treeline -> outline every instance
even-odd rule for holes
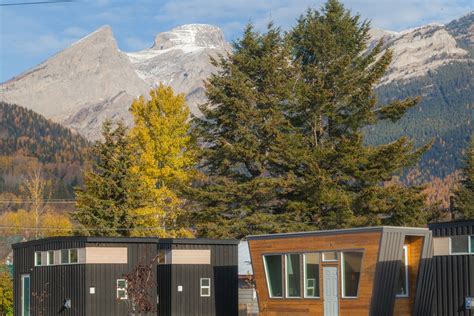
[[[5,156],[28,156],[38,158],[39,162],[46,163],[60,163],[76,161],[81,162],[85,159],[85,151],[88,146],[88,142],[81,136],[77,134],[73,134],[70,130],[58,124],[53,122],[34,112],[25,108],[16,105],[0,102],[0,153]]]

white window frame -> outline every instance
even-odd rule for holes
[[[30,274],[22,274],[21,277],[21,307],[20,305],[21,312],[21,316],[27,316],[31,315],[31,281]],[[26,312],[24,307],[25,295],[25,286],[24,288],[25,280],[27,277],[29,281],[29,293],[28,291],[29,299],[29,309],[27,313]]]
[[[303,297],[306,299],[320,299],[320,286],[318,281],[318,286],[319,288],[316,287],[316,283],[314,289],[318,289],[319,296],[307,296],[307,288],[308,290],[307,284],[306,273],[307,275],[306,266],[306,255],[313,254],[319,254],[317,253],[303,253],[303,277],[304,289]],[[321,268],[321,255],[319,252],[320,256],[319,259],[320,261],[318,271],[318,280],[319,282]],[[309,279],[312,280],[317,280],[315,279]]]
[[[337,262],[338,260],[338,251],[325,251],[323,252],[322,253],[321,257],[322,262]],[[336,253],[336,259],[325,259],[325,253],[328,252]]]
[[[43,266],[43,264],[41,254],[43,254],[39,251],[35,251],[34,256],[34,266],[36,267]],[[37,263],[38,259],[37,261],[38,256],[40,260],[40,264]]]
[[[285,298],[283,292],[281,296],[274,296],[271,289],[270,285],[269,278],[267,263],[265,257],[270,256],[279,256],[280,258],[280,262],[282,259],[282,254],[266,254],[262,256],[262,257],[264,265],[265,275],[268,292],[269,298],[276,299],[281,299]],[[287,277],[285,276],[284,276],[285,278]]]
[[[301,254],[297,253],[289,253],[284,255],[285,261],[284,259],[285,269],[284,267],[285,273],[284,277],[285,285],[285,298],[290,299],[296,299],[301,298],[301,270],[300,273],[299,279],[300,285],[300,295],[298,296],[289,296],[288,273],[288,260],[289,256],[294,255],[298,255],[300,258],[300,271],[301,269]]]
[[[128,283],[126,279],[117,279],[116,282],[116,298],[120,300],[127,300],[128,298],[127,287]],[[119,287],[119,282],[123,282],[121,281],[125,282],[125,287]],[[119,291],[123,291],[125,292],[125,296],[121,297],[119,295]]]
[[[340,262],[341,268],[341,292],[342,298],[345,298],[354,299],[358,298],[360,283],[360,277],[357,286],[357,296],[348,296],[344,295],[345,290],[344,275],[345,270],[344,261],[344,252],[341,252],[340,256],[341,260],[341,264]],[[361,271],[364,258],[364,252],[362,251],[346,251],[349,252],[358,252],[362,253],[361,266]],[[359,276],[362,277],[362,274]]]
[[[211,295],[211,278],[200,278],[200,297],[210,297]],[[210,285],[204,286],[203,284],[203,280],[208,280],[208,284]],[[203,294],[203,289],[207,289],[208,290],[208,294]]]
[[[449,254],[452,255],[465,255],[474,254],[474,252],[471,252],[471,247],[472,239],[474,236],[468,235],[456,235],[454,236],[450,236],[449,239]],[[468,239],[467,252],[459,252],[453,253],[452,250],[452,237],[458,237],[460,236],[464,236]]]
[[[46,261],[47,259],[46,265],[51,266],[49,265],[54,265],[54,250],[48,250],[46,253]],[[52,253],[52,260],[53,260],[51,263],[50,259],[49,254]]]
[[[409,282],[409,258],[408,245],[404,245],[403,248],[404,253],[405,251],[405,263],[404,261],[405,267],[405,275],[406,289],[406,293],[404,294],[396,294],[396,297],[401,298],[408,298],[409,296],[410,291],[409,290],[410,285]]]

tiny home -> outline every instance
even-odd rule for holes
[[[434,271],[435,294],[434,301],[434,314],[438,316],[474,316],[474,220],[459,220],[450,222],[430,224],[429,227],[432,232],[433,238],[433,247],[434,251],[432,263]]]
[[[260,315],[322,315],[326,316],[347,315],[372,315],[376,316],[405,315],[430,315],[433,291],[429,261],[432,256],[431,231],[421,228],[372,227],[366,228],[250,236],[248,238],[252,264],[255,277]]]
[[[128,297],[127,279],[123,276],[133,271],[142,264],[152,264],[151,277],[156,281],[154,286],[148,290],[152,304],[157,306],[150,315],[237,315],[238,311],[237,241],[228,240],[179,239],[84,237],[54,237],[44,239],[13,244],[14,258],[14,314],[19,316],[48,315],[85,315],[90,316],[129,315],[131,304]]]

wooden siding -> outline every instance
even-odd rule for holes
[[[250,239],[249,243],[256,284],[257,293],[261,315],[290,315],[294,316],[303,315],[323,315],[323,297],[316,299],[309,299],[293,298],[289,299],[275,298],[269,298],[263,261],[263,255],[275,253],[303,253],[319,251],[341,251],[360,250],[364,252],[361,270],[358,298],[342,298],[341,287],[340,259],[336,262],[321,262],[320,269],[320,278],[322,278],[322,268],[328,266],[338,267],[339,282],[339,315],[368,315],[371,303],[376,265],[378,260],[381,231],[373,232],[358,232],[350,233],[287,237],[276,239]],[[320,293],[323,293],[322,282],[320,282]]]
[[[423,245],[424,237],[416,236],[406,236],[404,244],[408,249],[408,287],[409,285],[408,297],[397,297],[395,301],[394,311],[394,315],[401,316],[407,316],[412,315],[414,301],[416,293],[418,274],[421,258],[421,254]]]

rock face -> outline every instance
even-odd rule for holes
[[[221,30],[213,26],[192,24],[182,26],[158,35],[152,48],[134,53],[127,53],[119,51],[110,26],[104,26],[32,69],[0,85],[0,100],[24,106],[77,131],[92,140],[99,139],[101,123],[106,119],[123,119],[128,123],[132,123],[128,110],[133,99],[141,95],[147,95],[150,88],[162,83],[173,87],[177,92],[185,93],[191,110],[194,114],[199,115],[197,104],[205,101],[203,82],[215,69],[209,62],[209,57],[227,53],[230,49]]]
[[[106,118],[123,118],[130,124],[130,116],[128,110],[132,100],[139,95],[147,95],[149,89],[162,83],[171,86],[176,92],[185,93],[191,112],[196,115],[200,115],[197,105],[206,101],[204,91],[204,82],[215,69],[210,63],[210,56],[225,55],[230,52],[230,46],[226,41],[221,30],[215,26],[200,24],[191,24],[182,26],[156,36],[153,46],[142,51],[129,53],[121,52],[118,48],[110,27],[106,26],[89,35],[32,69],[0,85],[0,100],[21,105],[74,129],[90,139],[97,139],[100,135],[100,126]],[[394,55],[392,64],[381,85],[407,81],[425,76],[430,72],[448,64],[457,63],[470,63],[473,59],[473,12],[447,25],[428,25],[401,32],[394,32],[374,29],[369,47],[375,45],[376,40],[384,38],[386,48],[392,49]]]

